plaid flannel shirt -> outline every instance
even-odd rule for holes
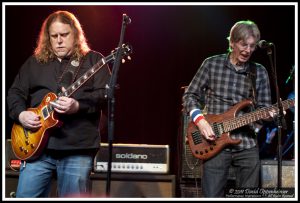
[[[246,99],[253,97],[252,88],[252,82],[248,75],[250,68],[250,62],[245,63],[244,69],[237,71],[229,61],[229,54],[223,54],[206,58],[200,67],[183,95],[183,107],[187,113],[196,108],[201,109],[200,101],[204,98],[207,114],[214,114],[216,115],[224,113],[234,105]],[[266,107],[271,105],[271,93],[268,72],[262,64],[255,63],[257,72],[256,75],[256,100],[257,104],[256,108]],[[230,147],[232,151],[238,151],[244,149],[251,148],[256,145],[256,138],[251,125],[248,125],[230,132],[233,139],[241,139],[242,141],[239,145],[235,145]],[[244,113],[241,110],[239,114]]]

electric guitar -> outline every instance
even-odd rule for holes
[[[37,108],[32,108],[26,109],[35,113],[40,116],[40,120],[42,125],[38,130],[34,131],[24,128],[20,123],[14,123],[12,128],[11,135],[11,141],[12,149],[16,157],[21,160],[32,160],[36,159],[40,155],[44,148],[47,143],[50,134],[53,129],[61,126],[62,124],[58,119],[57,115],[54,111],[55,102],[58,97],[62,96],[69,97],[77,90],[97,72],[106,64],[110,62],[115,60],[117,50],[120,49],[119,53],[121,54],[122,60],[126,60],[122,57],[126,56],[130,59],[129,55],[132,51],[132,48],[128,45],[124,44],[119,48],[119,47],[112,51],[110,55],[101,59],[80,77],[71,85],[63,92],[61,92],[57,95],[51,92],[44,96],[43,100]]]
[[[270,117],[269,112],[270,111],[274,110],[278,112],[277,104],[250,112],[237,117],[236,116],[239,111],[243,108],[247,106],[253,105],[252,100],[244,100],[234,106],[224,113],[219,115],[215,115],[211,114],[205,115],[205,118],[211,126],[216,136],[216,140],[212,141],[205,139],[198,129],[198,128],[192,121],[188,123],[187,133],[186,138],[187,136],[189,146],[194,157],[198,158],[202,160],[207,160],[213,157],[219,153],[223,149],[229,145],[237,145],[242,141],[239,139],[233,139],[229,136],[231,131],[261,119],[265,119]],[[293,106],[294,106],[294,99],[289,99],[282,102],[283,108],[285,110]]]

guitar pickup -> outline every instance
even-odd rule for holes
[[[49,116],[49,114],[47,106],[45,106],[42,108],[42,112],[44,120],[46,120]]]
[[[193,133],[192,131],[192,135],[193,141],[196,145],[201,143],[202,141],[201,135],[199,131],[194,131]]]

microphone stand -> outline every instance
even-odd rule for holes
[[[281,142],[282,132],[282,128],[286,129],[286,125],[284,116],[282,103],[280,98],[280,94],[277,80],[276,65],[276,51],[275,46],[273,43],[274,49],[274,62],[273,64],[272,55],[272,51],[271,47],[268,47],[267,52],[267,54],[269,57],[270,62],[271,66],[272,74],[275,82],[276,94],[277,103],[279,112],[278,113],[276,118],[277,122],[278,130],[278,143],[277,150],[278,172],[278,180],[277,185],[278,189],[282,188],[282,146]]]
[[[123,14],[121,33],[117,51],[116,54],[115,60],[112,71],[112,75],[110,81],[110,83],[107,88],[108,104],[108,156],[108,162],[106,186],[106,196],[109,197],[110,195],[111,171],[112,155],[113,142],[114,136],[114,114],[115,100],[114,95],[117,78],[117,74],[119,69],[121,58],[121,50],[123,42],[125,31],[126,26],[131,23],[131,19],[125,14]]]

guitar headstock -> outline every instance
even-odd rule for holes
[[[113,56],[114,55],[117,53],[118,49],[120,49],[122,61],[122,63],[125,63],[126,59],[129,60],[131,60],[130,54],[132,53],[132,46],[128,44],[122,44],[121,48],[119,47],[115,48],[112,52]]]

